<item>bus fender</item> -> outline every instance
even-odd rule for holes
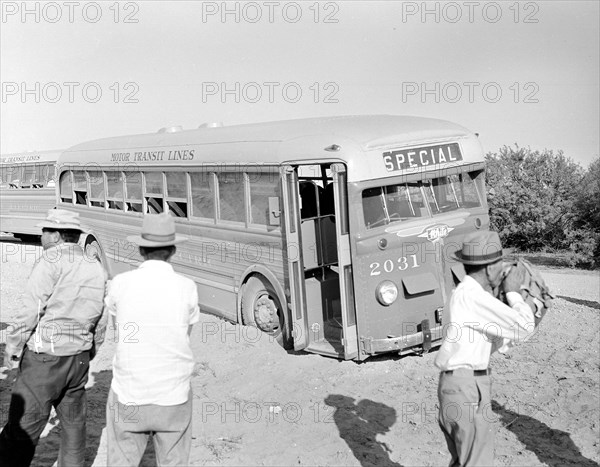
[[[83,248],[85,256],[91,259],[95,254],[106,271],[110,280],[113,276],[111,269],[110,264],[107,260],[104,249],[92,230],[86,230],[81,233],[79,244]]]

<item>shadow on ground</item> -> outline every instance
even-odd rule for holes
[[[576,298],[565,296],[559,295],[556,297],[572,303],[589,307],[593,309],[600,310],[600,302],[595,301],[591,300],[578,299]]]
[[[402,467],[401,465],[391,460],[390,455],[391,451],[386,443],[376,440],[377,435],[387,433],[396,421],[396,410],[384,404],[365,399],[356,402],[354,398],[337,394],[329,394],[323,402],[335,410],[333,417],[342,439],[347,443],[355,457],[363,467],[381,465],[396,467]]]
[[[552,428],[546,424],[532,417],[509,410],[496,401],[492,401],[492,407],[494,411],[500,418],[500,422],[510,431],[516,435],[520,442],[524,444],[526,449],[534,453],[542,464],[554,467],[574,466],[583,467],[600,466],[596,462],[583,456],[568,432]]]

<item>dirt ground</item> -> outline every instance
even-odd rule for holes
[[[445,466],[449,460],[446,444],[436,421],[438,376],[433,364],[435,352],[422,356],[380,356],[359,364],[303,353],[288,353],[252,328],[236,326],[205,314],[191,335],[196,362],[193,384],[194,407],[191,465],[344,465]],[[491,363],[494,372],[493,405],[488,414],[496,423],[496,466],[573,466],[596,465],[600,462],[600,273],[559,269],[542,269],[543,275],[558,298],[533,339],[513,349],[508,356],[494,355]],[[92,363],[88,394],[89,399],[87,465],[106,466],[105,427],[105,404],[112,376],[111,361],[114,348],[114,334],[109,331],[106,342]],[[24,286],[39,247],[3,241],[1,264],[0,345],[6,340],[6,327],[18,309]],[[33,466],[50,466],[56,461],[61,425],[52,419],[38,445]],[[0,381],[0,423],[5,424],[12,377]],[[152,448],[148,449],[141,465],[154,465]]]

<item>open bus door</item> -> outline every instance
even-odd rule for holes
[[[308,216],[301,216],[300,188],[297,173],[292,166],[282,168],[282,180],[285,244],[287,256],[294,345],[295,350],[303,350],[344,359],[355,358],[358,352],[354,306],[347,209],[345,166],[336,163],[332,168],[333,180],[320,196],[327,196],[332,202],[325,203]]]

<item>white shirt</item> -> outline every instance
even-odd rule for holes
[[[507,292],[508,306],[495,298],[474,279],[467,275],[452,293],[448,305],[449,322],[444,327],[444,338],[434,364],[442,371],[464,368],[476,370],[488,369],[490,355],[497,350],[504,351],[513,343],[523,341],[534,332],[534,316],[531,309],[517,292]]]
[[[188,327],[199,321],[198,294],[196,284],[191,280],[174,272],[172,266],[165,261],[149,260],[142,263],[138,269],[118,275],[111,281],[105,301],[110,313],[116,322],[117,344],[113,364],[112,388],[121,403],[152,404],[167,406],[181,404],[188,400],[191,378],[194,366],[194,360],[188,336]]]

